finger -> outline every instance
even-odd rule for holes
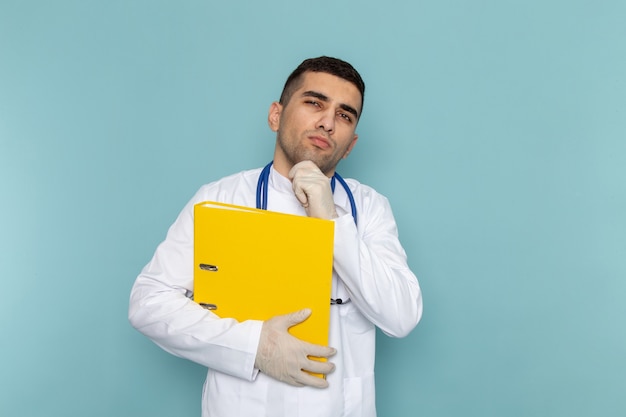
[[[292,184],[292,188],[296,197],[298,200],[302,205],[306,205],[308,201],[308,196],[304,188],[301,184],[301,182],[298,178],[292,177],[291,176]]]
[[[298,186],[294,181],[293,187],[294,193],[299,202],[306,208],[308,205],[308,196],[302,187]]]
[[[288,174],[288,178],[292,181],[295,177],[300,167],[299,164],[295,164],[290,170]]]
[[[318,357],[323,358],[327,358],[332,356],[336,354],[336,349],[331,347],[304,342],[302,343],[306,343],[304,350],[308,356]]]
[[[288,178],[292,179],[297,175],[298,171],[304,171],[319,170],[319,169],[316,164],[309,160],[305,160],[298,163],[293,166],[288,174]]]
[[[303,371],[301,371],[295,378],[296,382],[300,384],[317,388],[328,388],[328,383],[325,379],[315,376]]]
[[[303,175],[302,172],[305,171],[305,167],[303,167],[303,162],[307,161],[303,161],[293,166],[290,170],[288,174],[288,178],[293,181],[296,177]]]
[[[318,359],[310,359],[310,358],[301,364],[303,370],[316,374],[322,374],[327,375],[335,370],[335,366],[333,362],[317,360]]]

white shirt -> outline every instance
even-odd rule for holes
[[[216,201],[255,208],[257,183],[261,168],[232,175],[203,186],[186,205],[149,262],[138,276],[131,292],[129,318],[133,326],[168,352],[208,367],[208,374],[203,391],[202,417],[327,417],[376,417],[374,371],[376,326],[389,336],[404,337],[418,324],[422,314],[422,299],[418,281],[407,265],[405,252],[398,239],[396,224],[388,200],[371,188],[351,179],[346,180],[354,196],[358,212],[358,227],[354,224],[347,195],[341,186],[336,187],[334,197],[339,217],[335,221],[334,261],[332,298],[351,299],[350,303],[331,306],[329,345],[337,349],[337,354],[330,359],[337,368],[327,376],[329,388],[293,387],[260,373],[254,367],[262,322],[253,320],[238,322],[232,319],[220,318],[200,307],[190,299],[193,288],[193,205],[203,201]],[[272,168],[269,179],[268,210],[306,215],[293,192],[290,181]]]

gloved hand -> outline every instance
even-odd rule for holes
[[[311,314],[311,309],[304,309],[293,313],[276,316],[264,322],[255,361],[255,367],[265,374],[294,386],[310,386],[320,388],[328,388],[328,382],[324,379],[312,375],[304,371],[320,374],[326,374],[332,372],[335,368],[334,364],[310,359],[307,356],[324,357],[326,358],[335,354],[337,350],[333,348],[312,344],[301,340],[288,333],[289,328],[306,320]]]
[[[297,198],[305,209],[308,216],[324,219],[332,219],[338,217],[335,207],[332,190],[330,184],[330,179],[320,171],[316,164],[311,161],[302,161],[292,167],[288,175],[292,182],[292,187]]]

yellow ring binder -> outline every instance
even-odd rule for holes
[[[215,202],[203,202],[194,206],[194,301],[223,318],[233,318],[239,321],[250,320],[266,320],[276,315],[286,314],[309,307],[313,312],[306,321],[291,328],[290,333],[304,341],[328,346],[333,259],[334,225],[331,221]]]

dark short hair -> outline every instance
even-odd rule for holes
[[[293,93],[301,85],[302,75],[308,72],[321,72],[330,74],[341,78],[355,85],[361,94],[361,108],[362,110],[364,100],[365,84],[357,70],[350,64],[342,60],[332,57],[322,56],[317,58],[312,58],[304,60],[288,77],[284,86],[279,102],[284,105],[290,100]]]

